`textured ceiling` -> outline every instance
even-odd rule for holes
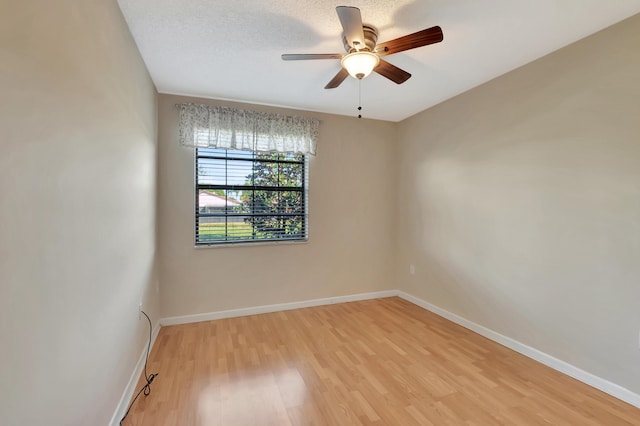
[[[339,4],[360,7],[363,21],[379,28],[379,43],[439,24],[444,31],[444,42],[384,57],[387,61],[410,72],[413,77],[400,86],[374,73],[361,82],[363,117],[393,121],[403,119],[628,17],[640,12],[640,0],[400,0],[380,1],[353,0],[343,3],[325,0],[224,1],[220,0],[119,0],[120,6],[159,92],[238,101],[356,116],[358,103],[358,81],[350,77],[338,88],[329,90],[323,88],[339,69],[340,60],[324,60],[285,62],[279,57],[283,53],[344,53],[341,37],[342,30],[334,8]]]

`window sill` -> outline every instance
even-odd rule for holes
[[[217,249],[221,248],[240,247],[266,246],[279,245],[286,245],[305,244],[309,242],[308,238],[306,239],[293,240],[281,241],[270,241],[248,242],[234,242],[230,243],[208,244],[202,244],[194,245],[194,249],[209,249],[213,248]]]

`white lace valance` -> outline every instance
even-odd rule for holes
[[[310,118],[244,110],[226,107],[190,103],[176,105],[180,110],[178,139],[181,145],[200,148],[209,147],[239,150],[289,152],[315,155],[318,135],[319,120]]]

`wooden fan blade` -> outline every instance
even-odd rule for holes
[[[343,55],[339,54],[281,54],[282,60],[288,61],[297,60],[305,60],[326,59],[341,59]]]
[[[439,42],[443,41],[443,33],[441,27],[435,26],[430,28],[392,40],[382,43],[377,45],[375,51],[379,56],[384,56]]]
[[[342,68],[341,69],[334,77],[324,88],[326,89],[330,89],[337,88],[348,76],[349,75],[346,69]]]
[[[356,7],[342,6],[338,6],[336,9],[339,19],[343,28],[343,33],[346,41],[349,46],[358,48],[359,49],[366,47],[360,10]]]
[[[410,78],[411,74],[399,68],[384,60],[380,59],[379,64],[374,70],[374,71],[383,76],[398,84],[401,84]]]

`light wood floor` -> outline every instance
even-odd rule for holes
[[[387,298],[161,328],[150,358],[148,372],[160,372],[148,397],[140,396],[124,425],[368,425],[566,425],[577,426],[600,425],[640,425],[640,410],[542,365],[399,298]]]

